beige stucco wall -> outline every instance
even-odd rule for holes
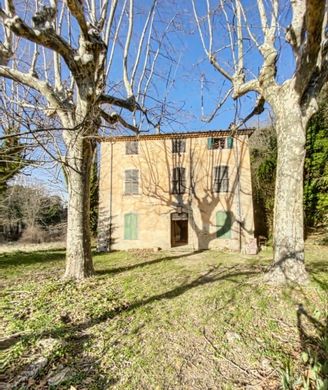
[[[171,213],[176,212],[179,205],[189,214],[188,231],[188,249],[227,248],[238,250],[253,237],[254,230],[250,164],[247,135],[239,135],[234,141],[233,149],[225,149],[207,150],[207,137],[193,138],[186,138],[186,152],[179,155],[171,152],[172,139],[139,140],[139,153],[135,155],[125,155],[125,141],[101,142],[99,239],[100,247],[105,250],[105,243],[109,235],[109,222],[112,221],[112,249],[149,248],[158,248],[167,249],[171,247]],[[220,210],[233,212],[232,239],[216,238],[216,213]],[[229,193],[212,192],[213,168],[219,165],[229,165]],[[170,193],[172,169],[178,166],[186,167],[187,190],[185,194],[178,196]],[[139,169],[139,195],[124,195],[125,169]],[[138,214],[138,240],[124,240],[124,215],[131,212]],[[240,173],[238,182],[238,162],[239,160]]]

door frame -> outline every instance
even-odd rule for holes
[[[170,214],[170,221],[171,241],[171,247],[176,247],[186,245],[188,245],[189,239],[189,230],[188,213],[179,213],[175,212]],[[175,238],[175,231],[176,223],[179,221],[185,221],[186,223],[185,228],[186,226],[186,241],[176,241]]]

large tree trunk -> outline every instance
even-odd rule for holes
[[[304,263],[304,237],[303,214],[303,172],[305,152],[305,129],[302,123],[301,111],[297,107],[297,103],[292,105],[288,99],[282,99],[279,111],[276,115],[277,146],[278,150],[276,178],[274,218],[273,234],[274,240],[274,259],[272,267],[267,276],[267,281],[277,284],[289,282],[304,283],[307,281],[307,275]]]
[[[82,279],[93,274],[94,270],[92,261],[91,248],[90,225],[90,175],[95,144],[90,139],[84,138],[80,135],[70,146],[68,154],[68,166],[66,167],[69,197],[68,212],[67,240],[66,255],[66,265],[65,278],[76,279]]]

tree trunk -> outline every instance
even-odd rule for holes
[[[293,282],[301,284],[306,282],[308,278],[305,268],[304,261],[304,238],[303,215],[303,172],[305,153],[305,131],[302,121],[301,112],[297,109],[293,109],[292,104],[285,104],[287,100],[282,99],[279,113],[276,116],[277,146],[278,150],[276,178],[274,218],[273,234],[274,240],[274,257],[273,264],[269,272],[266,276],[266,280],[271,283],[278,284]]]
[[[93,274],[94,270],[92,261],[91,248],[90,225],[90,175],[93,155],[95,148],[94,142],[81,136],[78,136],[71,145],[68,152],[68,165],[66,168],[69,195],[67,236],[66,259],[66,269],[64,277],[71,279],[82,279]]]

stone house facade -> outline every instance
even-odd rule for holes
[[[229,131],[219,131],[108,137],[101,142],[98,244],[98,249],[102,251],[117,249],[124,250],[129,249],[156,248],[167,249],[180,246],[189,250],[198,250],[214,248],[225,248],[239,251],[254,238],[254,225],[250,162],[248,139],[252,133],[252,129],[238,130],[233,134]]]

